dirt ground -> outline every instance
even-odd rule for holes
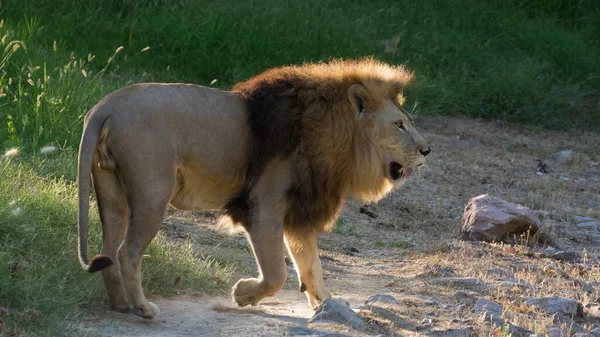
[[[471,310],[475,298],[484,297],[503,305],[505,320],[545,336],[554,319],[550,316],[523,304],[524,298],[557,296],[575,299],[584,306],[584,317],[574,320],[585,332],[600,327],[600,315],[594,303],[600,302],[600,227],[577,227],[576,215],[600,221],[600,133],[584,132],[577,134],[532,129],[495,122],[456,117],[424,117],[417,118],[417,127],[430,143],[433,150],[425,165],[416,172],[403,187],[375,205],[362,205],[352,201],[347,203],[333,232],[321,235],[319,245],[327,285],[334,295],[349,298],[352,308],[368,322],[368,329],[360,332],[341,327],[328,327],[326,331],[335,331],[351,336],[404,336],[435,335],[436,331],[471,326],[477,335],[508,335],[499,327],[494,327]],[[154,321],[145,321],[130,314],[121,314],[107,311],[80,324],[83,333],[102,336],[283,336],[291,326],[304,326],[313,313],[307,306],[304,294],[300,293],[291,262],[288,266],[288,281],[283,291],[256,307],[235,310],[225,296],[186,298],[153,299],[161,308],[161,317]],[[458,239],[463,211],[468,199],[482,194],[490,194],[541,211],[542,235],[515,238],[516,244],[463,242]],[[215,213],[169,211],[163,230],[173,240],[190,239],[194,247],[215,258],[237,266],[231,285],[240,277],[255,276],[256,268],[252,255],[245,245],[243,233],[228,233],[215,227]],[[568,262],[542,257],[534,247],[548,247],[580,253],[584,260],[577,262]],[[400,304],[361,308],[369,297],[378,294],[393,295]],[[551,154],[564,149],[574,150],[572,162],[562,165],[551,160]],[[576,332],[573,327],[560,326],[569,332]]]

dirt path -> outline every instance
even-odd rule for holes
[[[600,326],[600,313],[593,314],[594,303],[600,302],[600,230],[578,227],[574,216],[588,217],[600,222],[600,133],[569,134],[549,131],[534,131],[512,125],[462,118],[440,117],[418,118],[418,126],[434,148],[426,165],[415,173],[403,187],[376,205],[363,205],[348,201],[334,231],[319,238],[320,252],[327,284],[334,295],[348,298],[354,309],[359,309],[370,296],[377,294],[392,295],[400,304],[374,310],[363,310],[359,313],[369,323],[367,331],[359,332],[343,328],[331,330],[352,336],[400,334],[404,336],[435,335],[436,331],[471,327],[480,335],[494,334],[493,327],[472,311],[472,296],[481,296],[500,303],[513,324],[541,333],[554,322],[550,316],[522,305],[525,297],[559,296],[578,300],[586,309],[586,316],[576,321],[587,331]],[[154,299],[163,314],[156,322],[148,322],[131,315],[106,312],[82,324],[83,331],[95,336],[283,336],[291,326],[304,326],[313,313],[306,304],[304,295],[299,293],[296,277],[292,267],[288,264],[288,281],[283,291],[253,309],[214,311],[214,303],[230,301],[224,297]],[[550,242],[520,242],[516,245],[483,244],[457,241],[464,206],[470,198],[487,193],[542,211],[542,230]],[[171,211],[162,231],[175,241],[185,237],[190,239],[196,249],[238,267],[230,285],[240,277],[255,276],[256,268],[249,250],[239,248],[240,234],[230,235],[215,230],[213,214]],[[577,252],[584,256],[583,262],[569,263],[542,257],[531,250],[537,244]],[[551,154],[564,149],[574,150],[574,159],[567,165],[557,165],[550,160]],[[541,161],[552,169],[545,173],[537,173]]]
[[[161,309],[161,316],[158,320],[147,321],[133,315],[114,313],[109,313],[102,321],[84,325],[84,330],[93,335],[100,336],[170,337],[181,336],[281,336],[291,326],[304,325],[313,312],[306,305],[296,293],[290,290],[285,290],[275,297],[268,300],[259,307],[240,309],[234,309],[226,299],[219,297],[195,298],[160,299],[154,301]]]

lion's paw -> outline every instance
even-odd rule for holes
[[[257,296],[260,289],[260,285],[258,279],[241,279],[236,283],[232,289],[232,297],[235,302],[241,307],[248,305],[255,305],[263,298]]]
[[[152,302],[147,302],[148,304],[146,307],[138,308],[131,309],[131,312],[138,316],[139,316],[145,319],[157,319],[160,315],[160,310],[157,305]]]

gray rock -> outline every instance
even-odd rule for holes
[[[539,229],[540,224],[539,217],[539,213],[524,206],[506,201],[500,198],[484,194],[470,199],[465,209],[462,220],[461,235],[462,239],[466,240],[485,241],[489,242],[501,240],[510,234],[520,235],[528,231],[532,234],[536,233]]]
[[[537,308],[542,311],[551,314],[559,313],[565,315],[571,315],[581,317],[583,316],[583,307],[578,301],[566,298],[556,297],[548,297],[544,298],[526,298],[524,302],[527,305]]]
[[[393,296],[389,295],[378,295],[380,294],[369,297],[368,300],[367,298],[366,304],[377,303],[375,302],[386,303],[399,304],[399,303]]]
[[[600,229],[600,221],[588,221],[590,222],[585,222],[577,224],[576,226],[580,228],[589,229]]]
[[[350,308],[335,301],[330,299],[325,299],[317,309],[313,317],[308,320],[308,324],[313,324],[319,322],[329,322],[352,326],[352,328],[361,330],[365,328],[365,322]]]
[[[552,317],[553,324],[571,332],[572,333],[584,332],[584,328],[580,325],[571,319],[572,318],[567,317],[560,313],[555,313]]]
[[[506,270],[498,268],[495,268],[487,270],[487,275],[490,276],[494,276],[500,278],[510,278],[514,277],[514,272],[510,270]]]
[[[442,277],[438,278],[431,278],[430,281],[436,283],[444,283],[458,285],[475,285],[483,283],[479,278],[473,277],[451,277],[445,278]]]
[[[472,326],[468,326],[468,327],[453,329],[443,330],[435,330],[430,332],[426,334],[427,336],[436,337],[467,337],[476,336],[476,334]]]
[[[546,328],[546,336],[551,337],[567,337],[567,332],[557,326],[550,326]]]
[[[436,306],[440,304],[439,300],[433,297],[426,296],[420,295],[402,295],[398,296],[398,301],[401,302],[407,302],[412,303],[418,305],[432,306]]]
[[[575,333],[575,334],[571,336],[574,337],[595,337],[591,334],[587,333]]]
[[[495,302],[486,299],[482,297],[477,300],[477,301],[473,310],[476,313],[483,314],[483,320],[488,320],[494,316],[500,318],[502,314],[503,310],[502,306]]]
[[[287,331],[286,336],[307,336],[330,337],[348,337],[350,336],[342,334],[336,333],[332,333],[309,328],[300,326],[295,326],[297,327],[292,327]]]
[[[600,337],[600,327],[598,328],[596,328],[590,331],[590,335],[591,334],[595,337]]]
[[[574,216],[574,219],[577,224],[579,224],[585,222],[590,222],[594,221],[593,219],[588,217],[582,216]]]
[[[556,163],[565,165],[570,163],[573,159],[573,151],[571,150],[562,150],[551,155],[551,159]]]
[[[581,256],[579,253],[571,251],[557,251],[547,254],[546,253],[546,249],[540,256],[567,262],[577,262],[581,261]]]
[[[500,285],[507,285],[514,286],[516,285],[520,287],[525,288],[531,289],[534,288],[531,284],[523,280],[512,278],[500,278],[496,283]]]

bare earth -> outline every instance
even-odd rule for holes
[[[431,144],[433,151],[424,167],[416,171],[407,184],[376,205],[361,205],[349,200],[334,231],[320,237],[321,256],[327,284],[334,295],[349,299],[353,308],[369,324],[366,331],[357,331],[341,326],[316,326],[319,330],[342,333],[351,336],[405,336],[434,335],[436,331],[469,327],[479,336],[502,335],[501,327],[494,327],[472,311],[474,298],[483,297],[503,305],[505,319],[511,323],[544,335],[553,320],[551,316],[524,304],[524,297],[564,297],[579,301],[584,306],[584,317],[574,319],[584,332],[600,327],[600,313],[594,303],[600,302],[600,227],[578,227],[575,215],[600,220],[600,133],[569,134],[560,132],[531,130],[513,125],[456,117],[418,117],[417,126]],[[235,309],[227,296],[192,298],[152,298],[161,309],[161,317],[154,321],[146,321],[132,315],[107,311],[93,314],[79,326],[83,335],[105,336],[284,336],[291,326],[304,326],[313,313],[307,306],[304,294],[299,293],[296,275],[288,264],[288,282],[283,291],[256,307]],[[486,193],[542,211],[542,236],[513,238],[516,244],[495,244],[464,242],[457,240],[464,208],[470,198]],[[188,236],[195,247],[217,259],[236,266],[236,272],[230,281],[230,287],[241,277],[255,276],[256,268],[252,255],[244,246],[242,233],[230,234],[216,228],[214,213],[170,211],[162,228],[169,238],[180,242]],[[542,257],[534,247],[548,247],[580,253],[583,261],[568,262]],[[376,294],[393,295],[400,303],[360,308],[369,297]],[[574,151],[573,161],[565,165],[554,163],[550,155],[566,148]],[[548,173],[536,174],[541,162]],[[559,326],[574,333],[573,327]]]

